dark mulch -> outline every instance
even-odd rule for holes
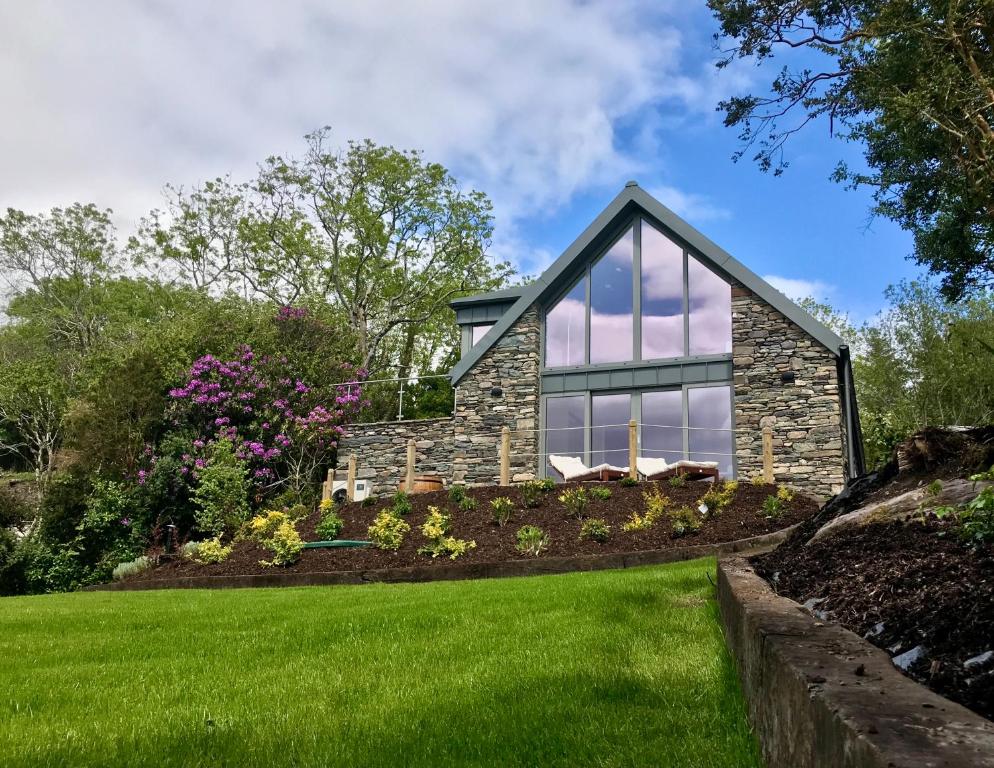
[[[676,539],[667,520],[660,521],[650,531],[625,533],[620,529],[633,511],[645,511],[643,494],[652,484],[624,487],[617,483],[583,484],[588,489],[598,484],[612,489],[612,498],[603,501],[592,499],[586,511],[588,517],[604,518],[611,526],[611,537],[604,544],[579,539],[581,521],[568,517],[557,497],[568,486],[558,486],[555,491],[543,494],[541,507],[525,508],[519,488],[483,487],[468,489],[468,494],[477,499],[477,510],[462,513],[444,491],[411,496],[413,511],[406,518],[412,529],[396,553],[372,548],[306,549],[297,564],[281,570],[292,572],[315,572],[357,570],[451,562],[445,558],[436,560],[417,552],[426,542],[419,529],[426,517],[428,505],[438,506],[452,516],[451,536],[474,540],[477,546],[458,562],[498,562],[523,558],[515,549],[517,530],[524,524],[538,525],[550,538],[549,548],[539,557],[642,551],[684,546],[721,543],[773,532],[802,521],[817,509],[816,502],[798,494],[778,521],[766,520],[761,511],[762,502],[776,487],[740,484],[731,506],[707,521],[697,533]],[[252,541],[238,541],[230,557],[222,564],[204,565],[181,559],[164,562],[138,578],[154,579],[207,575],[242,575],[272,572],[259,564],[272,555]],[[387,497],[370,506],[351,504],[338,509],[346,524],[339,538],[368,540],[367,529],[378,512],[391,504]],[[673,488],[663,482],[659,486],[675,505],[694,505],[709,486],[703,482],[689,482],[682,488]],[[492,523],[489,501],[499,496],[509,496],[517,506],[510,524],[501,528]],[[305,542],[319,539],[313,530],[319,518],[316,513],[297,526]]]
[[[939,693],[970,708],[988,718],[994,719],[994,663],[969,671],[963,668],[964,661],[994,648],[994,554],[988,548],[974,549],[962,544],[948,523],[930,522],[926,524],[877,524],[841,533],[806,547],[796,538],[772,552],[753,559],[758,573],[767,578],[778,592],[802,603],[815,599],[821,599],[813,608],[896,656],[922,644],[928,651],[907,671],[910,676]]]

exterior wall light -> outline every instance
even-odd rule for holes
[[[796,373],[793,371],[782,372],[780,377],[781,383],[786,384],[791,384],[795,383],[796,377]]]
[[[501,387],[495,385],[490,391],[491,396],[495,398],[499,398],[503,395],[503,391]]]

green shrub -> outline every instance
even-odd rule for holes
[[[475,541],[462,540],[448,535],[450,527],[450,517],[434,506],[429,506],[425,523],[421,527],[421,533],[428,540],[428,544],[419,548],[418,553],[427,554],[434,558],[446,556],[453,561],[477,546]]]
[[[149,557],[142,555],[133,560],[120,563],[112,570],[112,578],[115,580],[122,580],[136,576],[146,571],[152,567],[153,561]]]
[[[698,506],[703,505],[707,506],[708,513],[716,515],[729,506],[733,500],[738,487],[737,481],[732,480],[721,483],[714,482],[705,493],[698,501]]]
[[[777,491],[776,497],[785,504],[791,503],[795,497],[795,492],[790,488],[786,486],[780,486]]]
[[[779,495],[768,495],[764,501],[762,507],[764,514],[767,519],[776,520],[780,518],[784,511],[784,503],[779,497]]]
[[[685,486],[687,481],[685,475],[674,475],[669,478],[668,482],[671,487],[676,488],[681,488]]]
[[[598,518],[591,518],[584,521],[581,527],[580,534],[580,539],[587,539],[599,542],[605,542],[609,537],[610,531],[610,527],[605,520]]]
[[[762,486],[767,484],[764,477],[761,473],[757,473],[752,476],[750,481],[753,486]]]
[[[369,538],[377,548],[385,550],[397,550],[401,545],[405,536],[410,530],[410,525],[391,510],[382,510],[376,517],[373,523],[368,529]]]
[[[989,469],[983,472],[975,474],[969,476],[969,479],[975,482],[982,481],[994,481],[994,464]]]
[[[366,495],[360,503],[361,507],[365,508],[373,506],[376,502],[376,498],[370,495]]]
[[[994,542],[994,486],[987,486],[972,500],[968,502],[959,516],[961,534],[965,540],[973,544]]]
[[[701,520],[697,512],[685,505],[668,511],[668,515],[671,521],[673,534],[678,537],[695,532],[701,527]]]
[[[557,484],[554,478],[544,478],[537,481],[540,487],[543,492],[547,493],[555,491]]]
[[[304,543],[292,522],[287,520],[278,527],[272,536],[263,541],[262,545],[273,553],[272,561],[259,561],[263,566],[287,566],[296,563],[304,547]]]
[[[589,502],[589,499],[585,489],[577,487],[567,489],[557,498],[565,507],[568,514],[578,519],[582,518],[585,510]]]
[[[5,487],[0,487],[0,528],[5,528],[16,525],[33,518],[34,512],[28,504],[20,495]]]
[[[537,556],[548,547],[549,538],[539,527],[532,525],[526,525],[519,529],[516,535],[516,548],[520,553]]]
[[[515,509],[512,500],[507,497],[501,496],[490,501],[493,522],[502,527],[509,522]]]
[[[187,541],[179,547],[178,553],[182,557],[188,559],[194,559],[199,549],[200,542],[194,541]]]
[[[643,498],[646,509],[646,516],[650,518],[653,523],[660,519],[666,512],[672,501],[666,495],[662,494],[657,486],[653,486],[651,490],[643,493]]]
[[[595,486],[590,489],[590,496],[595,499],[603,501],[612,498],[612,493],[611,489],[605,486]]]
[[[529,508],[536,508],[540,506],[542,502],[542,497],[545,492],[544,481],[538,480],[530,480],[523,483],[521,487],[522,500],[525,506]]]
[[[192,494],[195,510],[195,519],[198,529],[203,532],[216,535],[237,530],[250,516],[249,496],[250,486],[246,464],[235,457],[231,442],[221,439],[215,445],[206,466],[199,470],[197,485]]]
[[[638,484],[638,480],[630,476],[626,476],[619,481],[619,484],[624,487],[633,487]]]
[[[199,542],[193,559],[197,562],[203,564],[214,564],[223,562],[232,553],[232,546],[222,546],[220,537],[214,538]]]
[[[476,510],[477,506],[477,501],[475,497],[467,495],[458,503],[459,510],[463,512],[470,512]]]
[[[329,499],[324,499],[319,506],[320,518],[318,523],[315,528],[315,532],[319,539],[325,541],[335,540],[339,535],[344,527],[344,520],[337,514],[333,500]]]
[[[405,517],[412,512],[412,505],[408,494],[403,491],[397,491],[393,497],[391,507],[393,514],[399,517]]]
[[[459,484],[453,484],[448,491],[448,498],[450,502],[458,506],[466,496],[466,489],[465,485]]]
[[[936,497],[941,493],[943,486],[941,480],[934,480],[926,486],[925,491],[926,495],[932,497]]]
[[[249,521],[248,526],[249,536],[257,541],[262,542],[272,537],[281,526],[290,521],[288,514],[281,510],[270,510],[266,512],[258,514]]]

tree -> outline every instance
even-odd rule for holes
[[[988,0],[708,0],[722,28],[717,38],[727,45],[718,67],[728,66],[737,57],[768,61],[788,51],[808,52],[827,63],[822,67],[810,67],[811,56],[797,69],[783,68],[771,83],[770,94],[737,96],[720,103],[727,126],[740,126],[743,145],[736,158],[753,149],[760,168],[780,174],[787,165],[783,152],[786,141],[810,122],[826,117],[832,129],[841,127],[841,137],[864,145],[867,171],[838,166],[835,178],[852,186],[869,185],[873,190],[876,213],[892,219],[915,235],[915,259],[942,278],[941,289],[950,300],[994,284],[994,8]]]
[[[34,470],[40,492],[44,491],[53,472],[56,453],[62,442],[66,395],[64,377],[46,360],[3,361],[3,375],[0,379],[0,422],[6,423],[10,437],[0,441],[0,452],[17,454]]]

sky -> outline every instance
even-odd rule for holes
[[[859,163],[859,149],[832,138],[826,124],[811,125],[786,149],[791,166],[781,178],[765,174],[747,159],[733,163],[737,131],[723,127],[716,105],[721,98],[768,86],[770,72],[744,62],[719,72],[714,66],[716,24],[703,5],[672,0],[473,0],[321,2],[89,0],[85,3],[0,0],[0,90],[4,95],[0,131],[0,205],[37,213],[80,200],[112,209],[123,236],[151,209],[162,206],[164,184],[189,186],[223,174],[247,181],[266,156],[303,154],[305,134],[327,124],[336,143],[362,138],[424,152],[426,158],[446,165],[463,187],[483,190],[495,203],[494,257],[510,259],[524,274],[535,274],[554,260],[631,178],[787,295],[825,299],[860,322],[881,309],[886,286],[916,275],[909,236],[886,220],[869,218],[869,194],[845,189],[828,178],[839,159]]]

